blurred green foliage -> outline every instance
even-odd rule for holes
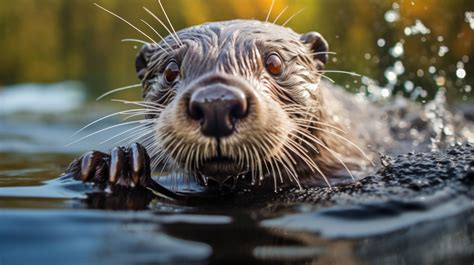
[[[330,61],[326,68],[353,71],[369,77],[382,86],[387,85],[386,70],[397,61],[403,62],[404,70],[394,85],[395,92],[405,90],[403,84],[407,79],[427,91],[427,98],[431,97],[440,86],[446,88],[451,99],[472,99],[472,93],[466,92],[466,87],[472,85],[474,52],[473,45],[474,32],[466,21],[465,11],[473,11],[472,0],[402,0],[392,1],[370,0],[277,0],[271,15],[270,22],[288,5],[287,11],[279,19],[280,24],[303,7],[305,9],[287,24],[299,33],[316,30],[322,33],[330,43],[331,50],[338,53]],[[120,43],[123,38],[145,38],[136,31],[116,18],[94,6],[95,2],[127,19],[148,33],[153,34],[139,19],[146,19],[163,35],[167,32],[143,10],[142,5],[163,16],[156,0],[121,1],[117,0],[17,0],[12,1],[0,1],[0,49],[2,53],[0,67],[0,86],[26,82],[53,82],[61,80],[82,80],[87,85],[90,98],[114,88],[137,83],[134,68],[134,60],[138,47],[133,43]],[[204,22],[239,18],[264,20],[272,0],[162,0],[176,30]],[[339,84],[353,91],[360,90],[361,78],[338,74],[327,74]],[[417,19],[430,29],[431,34],[406,36],[404,28],[414,25]],[[399,41],[404,46],[404,53],[399,59],[390,55],[390,50]],[[396,11],[400,17],[398,21],[388,22],[383,16],[390,10]],[[455,75],[460,61],[467,74],[463,79]],[[141,94],[137,90],[124,92],[129,98],[137,98]],[[440,46],[445,46],[450,50],[443,56],[439,55]],[[386,44],[382,47],[376,43],[382,38]],[[429,73],[430,66],[436,68],[435,72]]]

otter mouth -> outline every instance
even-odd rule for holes
[[[223,178],[227,178],[230,176],[236,176],[242,173],[242,168],[238,164],[236,160],[232,158],[223,156],[215,156],[217,157],[212,157],[205,160],[201,163],[198,169],[199,173],[203,175],[219,179]]]

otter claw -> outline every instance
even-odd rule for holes
[[[125,188],[144,187],[149,187],[151,180],[150,159],[145,148],[138,143],[134,143],[129,148],[121,147],[116,147],[111,150],[109,154],[97,151],[91,151],[84,154],[78,159],[75,160],[71,163],[66,171],[66,174],[71,174],[73,178],[87,182],[93,182],[99,184],[104,184],[108,183],[112,188],[117,186]]]
[[[80,170],[79,179],[85,182],[90,181],[100,183],[106,182],[105,181],[104,177],[108,170],[108,155],[104,153],[97,151],[91,151],[84,154],[80,159],[81,162],[80,166]]]

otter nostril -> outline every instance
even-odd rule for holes
[[[188,113],[191,118],[195,120],[200,121],[203,119],[204,115],[203,111],[201,108],[201,104],[196,100],[192,98],[191,99],[189,103]]]
[[[231,110],[230,112],[231,118],[235,119],[241,119],[245,117],[247,113],[247,101],[244,97],[242,98],[239,97],[238,99],[231,103]]]
[[[188,113],[191,118],[200,122],[201,130],[204,135],[215,137],[220,137],[227,136],[233,133],[235,128],[235,123],[240,119],[244,118],[247,114],[247,100],[245,94],[239,89],[221,84],[216,84],[205,87],[203,87],[192,93],[188,107]]]

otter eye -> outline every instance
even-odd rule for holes
[[[271,74],[276,76],[281,74],[282,72],[282,68],[283,68],[281,59],[280,58],[277,54],[270,54],[266,59],[265,66],[268,72]]]
[[[179,73],[179,68],[178,64],[174,61],[170,61],[172,62],[169,62],[164,71],[164,77],[167,83],[171,83],[178,77]]]

